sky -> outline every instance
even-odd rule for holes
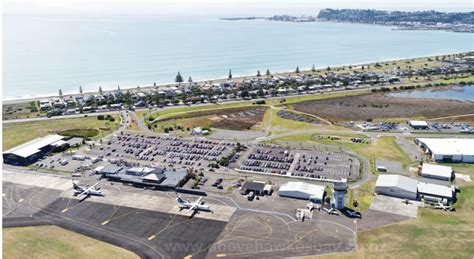
[[[196,14],[205,15],[209,14],[222,15],[271,15],[275,14],[316,15],[318,10],[324,8],[344,8],[398,10],[428,10],[451,11],[472,11],[474,7],[474,1],[470,0],[400,0],[396,1],[382,0],[267,0],[206,0],[202,1],[180,0],[3,0],[3,14],[75,14],[80,13],[97,14]]]

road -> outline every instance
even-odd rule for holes
[[[298,96],[299,97],[317,95],[322,95],[319,93],[308,93],[306,94],[302,94],[283,96],[271,97],[265,99],[261,98],[249,100],[238,99],[234,100],[227,100],[217,104],[207,103],[194,104],[190,107],[210,106],[208,107],[219,107],[219,104],[224,104],[241,103],[246,102],[251,103],[255,102],[259,100],[276,100],[294,97]],[[43,117],[29,118],[9,120],[3,120],[4,124],[8,123],[25,122],[43,120],[61,119],[68,118],[84,117],[87,114],[76,114],[74,115],[66,115],[49,117]],[[363,87],[349,90],[341,89],[330,90],[322,93],[324,94],[354,92],[366,91],[371,88],[369,87],[366,88]],[[117,114],[121,111],[106,111],[108,112],[103,112],[87,113],[88,116],[92,116],[112,114]],[[156,112],[169,109],[188,107],[184,105],[175,105],[173,106],[167,106],[154,111],[152,109],[152,113],[156,113]],[[139,108],[134,111],[145,111],[150,110],[149,108]]]

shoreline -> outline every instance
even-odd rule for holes
[[[439,56],[465,54],[470,52],[453,52],[451,53],[444,53],[435,55],[412,57],[407,57],[391,59],[387,59],[374,61],[367,61],[355,64],[342,64],[331,66],[331,70],[337,69],[348,68],[349,66],[356,67],[371,65],[371,66],[377,63],[397,62],[416,59],[422,59],[433,58]],[[39,96],[28,96],[17,98],[2,98],[3,105],[8,104],[26,103],[27,102],[37,101],[44,99],[59,98],[59,94],[47,94]],[[202,84],[207,82],[218,83],[230,80],[225,77],[220,78],[202,79],[193,81],[193,83]],[[235,82],[241,82],[244,80],[258,77],[255,75],[247,74],[249,75],[235,75],[231,80]],[[322,72],[326,70],[327,66],[322,67],[316,67],[314,72],[312,72],[310,67],[309,69],[302,68],[300,74]],[[272,72],[271,76],[288,76],[297,74],[292,70],[290,71],[280,71]],[[173,82],[166,82],[155,85],[159,88],[178,86],[178,84]],[[122,91],[132,90],[131,92],[137,91],[137,86],[119,86]],[[140,86],[140,91],[149,91],[156,87],[151,84],[152,85],[146,85]],[[62,98],[80,96],[80,93],[76,92],[77,93],[64,93]],[[116,92],[117,88],[103,88],[103,93]],[[100,93],[97,91],[84,91],[82,95],[94,95]],[[267,76],[261,70],[262,74],[261,78],[266,78]],[[188,82],[183,82],[182,85],[188,84]]]

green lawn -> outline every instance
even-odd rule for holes
[[[152,118],[165,118],[170,117],[181,114],[186,114],[184,113],[195,111],[212,110],[228,108],[235,108],[239,107],[252,106],[252,100],[247,102],[242,102],[222,104],[211,104],[203,106],[190,106],[182,107],[167,109],[156,111],[151,114]],[[149,114],[149,111],[144,111],[140,112],[136,112],[138,118],[145,116],[142,114]]]
[[[387,256],[405,258],[471,258],[474,253],[474,218],[472,217],[474,210],[474,186],[463,187],[458,202],[453,206],[457,208],[456,212],[447,212],[425,208],[420,208],[418,219],[407,221],[402,223],[360,233],[358,236],[358,247],[357,256],[365,256],[369,255],[375,258],[382,258]]]
[[[471,181],[469,185],[462,187],[462,192],[457,194],[458,200],[453,206],[456,208],[456,212],[448,212],[420,207],[417,219],[406,221],[400,223],[366,231],[359,232],[357,239],[357,251],[349,253],[334,254],[320,257],[327,258],[471,258],[474,253],[474,219],[472,216],[474,212],[474,185]]]
[[[356,209],[359,211],[367,211],[369,208],[373,199],[373,194],[375,190],[375,179],[371,179],[357,189],[349,189],[347,196],[345,196],[349,198],[346,201],[346,207],[348,207],[352,209]],[[355,199],[357,200],[359,204],[358,208],[354,208],[353,205],[353,200]]]
[[[3,150],[7,150],[13,147],[31,140],[37,138],[45,136],[49,134],[55,134],[67,130],[74,130],[77,132],[86,129],[92,129],[96,130],[100,133],[94,137],[95,139],[103,136],[107,134],[118,127],[119,121],[118,116],[114,116],[115,120],[116,121],[112,122],[105,120],[98,120],[97,117],[88,117],[65,119],[58,119],[35,121],[28,122],[10,123],[3,125]]]
[[[36,227],[3,228],[3,258],[140,258],[134,253],[114,245],[54,226],[39,226]]]

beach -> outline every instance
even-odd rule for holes
[[[216,17],[182,16],[88,16],[15,16],[5,15],[4,20],[4,82],[3,100],[13,100],[57,95],[59,88],[66,94],[77,93],[80,85],[85,92],[95,92],[101,87],[105,90],[115,90],[119,84],[122,89],[150,86],[155,82],[160,85],[171,83],[179,70],[186,82],[190,75],[194,81],[227,77],[230,68],[234,77],[255,75],[259,69],[263,74],[268,69],[273,73],[285,71],[294,71],[298,65],[301,70],[309,69],[314,65],[318,68],[340,66],[463,52],[472,50],[473,35],[433,31],[395,31],[390,27],[356,24],[330,23],[279,23],[260,20],[244,21],[223,21]]]

